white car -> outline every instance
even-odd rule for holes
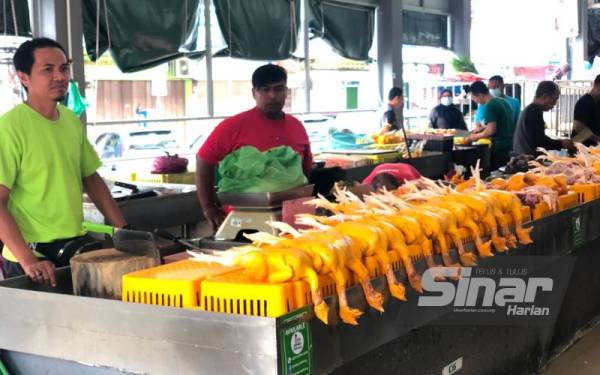
[[[101,159],[124,158],[148,157],[164,155],[165,151],[172,153],[176,153],[180,151],[174,133],[170,129],[148,130],[144,129],[142,130],[134,130],[126,132],[106,132],[99,135],[94,142],[95,149],[98,155]]]

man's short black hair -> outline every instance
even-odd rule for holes
[[[388,190],[396,190],[400,185],[397,179],[392,175],[388,173],[379,173],[371,180],[371,185],[374,191],[377,191],[385,187]]]
[[[267,64],[262,66],[261,66],[255,70],[252,76],[252,82],[253,88],[257,88],[265,86],[274,83],[282,81],[287,81],[287,71],[282,67],[277,65],[271,64]]]
[[[600,85],[600,74],[596,76],[594,80],[594,86],[599,85]]]
[[[471,83],[470,90],[472,95],[478,95],[482,94],[484,95],[489,94],[489,90],[487,86],[481,81],[477,81],[472,84]]]
[[[27,74],[31,74],[31,69],[34,63],[34,50],[41,48],[58,48],[67,56],[65,49],[56,41],[49,38],[41,37],[39,38],[34,38],[23,43],[19,46],[13,57],[13,63],[16,71],[19,71]]]
[[[551,81],[543,81],[538,84],[535,94],[535,98],[539,98],[545,95],[550,96],[552,96],[559,92],[559,87],[555,82]]]
[[[397,87],[392,87],[394,88],[391,88],[388,94],[388,100],[392,100],[396,97],[403,96],[403,92],[401,88]]]
[[[444,89],[440,92],[439,96],[442,97],[443,94],[447,93],[451,95],[452,97],[453,95],[453,94],[451,90],[449,89]]]
[[[490,77],[488,81],[495,81],[502,85],[504,85],[504,81],[502,76],[498,75],[493,75],[495,76]]]

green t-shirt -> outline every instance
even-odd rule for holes
[[[492,123],[496,123],[496,131],[492,138],[493,147],[499,150],[506,150],[510,151],[512,149],[514,129],[514,125],[512,115],[512,111],[509,104],[505,99],[499,98],[493,98],[486,104],[486,108],[484,118],[486,124]]]
[[[62,106],[58,105],[59,119],[55,121],[50,121],[25,104],[20,104],[0,118],[0,183],[11,190],[8,206],[26,242],[48,242],[59,239],[69,238],[84,234],[82,229],[83,213],[82,195],[83,187],[82,178],[92,175],[102,164],[85,135],[81,123],[74,113]]]

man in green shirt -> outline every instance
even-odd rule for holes
[[[496,98],[491,95],[487,86],[482,81],[476,81],[471,86],[471,97],[477,103],[486,105],[484,120],[486,126],[465,138],[465,142],[473,142],[479,139],[486,138],[491,138],[492,143],[491,156],[491,165],[492,169],[496,169],[506,164],[510,158],[509,154],[512,149],[514,126],[511,109],[507,101],[501,98]]]
[[[22,44],[17,50],[13,58],[16,73],[27,93],[27,100],[0,117],[0,240],[4,243],[3,256],[3,267],[6,278],[25,273],[34,282],[56,285],[55,268],[59,263],[61,244],[85,235],[82,225],[83,218],[82,191],[86,192],[109,222],[118,227],[125,225],[125,221],[103,180],[96,172],[101,162],[87,139],[80,121],[73,112],[59,104],[66,96],[69,79],[69,64],[63,47],[55,41],[47,38],[36,38]]]

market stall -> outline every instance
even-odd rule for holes
[[[563,257],[576,257],[577,262],[561,313],[554,327],[460,326],[437,325],[436,320],[447,317],[443,312],[430,316],[424,316],[416,306],[414,292],[409,292],[407,303],[386,299],[384,314],[368,310],[355,328],[344,324],[324,325],[307,310],[296,311],[301,316],[286,322],[291,316],[276,318],[235,315],[126,303],[108,300],[71,296],[69,269],[62,269],[58,272],[59,284],[57,291],[33,284],[24,278],[3,281],[0,294],[5,306],[0,313],[0,346],[6,350],[3,356],[5,362],[24,373],[36,368],[54,368],[60,373],[151,373],[155,374],[190,373],[281,373],[282,357],[281,338],[287,328],[306,321],[312,347],[310,353],[313,373],[364,373],[368,371],[403,373],[439,372],[444,366],[459,357],[463,357],[463,368],[470,373],[521,372],[538,368],[551,353],[567,343],[575,333],[600,312],[600,303],[589,299],[589,294],[600,281],[598,272],[590,272],[598,260],[598,253],[594,250],[600,243],[600,228],[592,221],[600,212],[600,201],[593,201],[534,222],[533,244],[515,249],[508,254],[490,258],[485,262],[495,262],[499,257],[529,255],[559,255]],[[572,225],[574,216],[581,219],[585,242],[576,247]],[[351,287],[349,291],[350,304],[363,309],[366,304],[359,287]],[[385,293],[385,282],[381,277],[374,280],[375,289]],[[107,367],[106,372],[99,372],[98,366]]]

